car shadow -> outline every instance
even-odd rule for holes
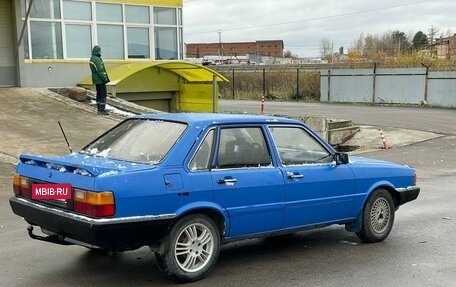
[[[338,226],[321,229],[265,238],[243,240],[223,245],[218,260],[212,273],[204,280],[189,284],[197,286],[234,286],[227,283],[231,280],[242,280],[248,285],[256,283],[250,280],[249,269],[265,269],[288,270],[299,261],[301,265],[315,264],[315,260],[322,260],[341,249],[341,242],[351,242],[355,244],[360,242],[355,235]],[[54,263],[40,272],[31,272],[21,283],[28,283],[20,286],[26,286],[31,282],[46,282],[46,286],[174,286],[174,282],[169,279],[160,271],[156,265],[154,254],[146,247],[133,251],[126,252],[108,253],[101,251],[88,250],[81,247],[72,247],[66,252],[63,247],[57,247],[55,256],[59,257],[60,264]],[[351,249],[350,245],[345,245],[345,249]],[[226,284],[221,285],[221,278]]]

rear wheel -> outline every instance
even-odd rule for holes
[[[378,189],[371,194],[364,207],[362,217],[362,227],[361,231],[356,233],[359,238],[365,242],[371,243],[383,241],[389,234],[393,226],[395,214],[394,202],[390,193],[384,189]]]
[[[182,282],[190,282],[198,280],[206,276],[209,271],[213,268],[218,257],[220,246],[220,234],[217,227],[213,221],[205,215],[199,214],[195,214],[186,217],[177,222],[170,231],[163,243],[162,253],[155,253],[158,265],[160,269],[173,279]]]

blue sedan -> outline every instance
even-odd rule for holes
[[[208,274],[217,260],[221,244],[229,241],[288,233],[342,223],[348,231],[353,232],[364,242],[379,242],[387,238],[392,228],[396,211],[401,204],[417,199],[420,189],[416,185],[416,171],[405,165],[353,156],[338,152],[300,121],[284,118],[264,116],[211,114],[163,114],[135,116],[125,120],[93,141],[79,152],[59,157],[46,157],[21,154],[13,184],[15,196],[9,200],[14,213],[22,217],[29,223],[28,232],[33,239],[64,245],[75,244],[89,248],[111,251],[128,251],[148,245],[155,254],[158,267],[173,279],[182,282],[199,280]]]

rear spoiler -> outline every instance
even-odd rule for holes
[[[65,172],[87,176],[96,176],[100,174],[100,172],[95,172],[94,168],[89,166],[78,165],[60,160],[57,158],[51,158],[40,156],[31,155],[25,154],[20,154],[19,159],[20,163],[56,170],[63,173]]]

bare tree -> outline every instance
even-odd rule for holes
[[[430,40],[430,44],[433,44],[434,43],[435,35],[438,33],[440,29],[439,30],[436,26],[432,25],[428,30],[428,39]]]
[[[361,54],[363,52],[364,48],[364,35],[365,34],[361,33],[358,39],[355,40],[352,47],[352,50],[354,50]]]
[[[393,51],[393,39],[392,34],[394,33],[390,30],[381,35],[381,40],[380,38],[381,44],[378,44],[378,46],[381,50],[388,51]]]
[[[377,48],[377,46],[374,37],[370,34],[368,34],[364,39],[364,49],[363,54],[369,59],[374,58],[372,57],[376,54]]]
[[[333,42],[329,39],[325,37],[320,40],[320,53],[321,57],[329,62],[331,62],[333,55]]]
[[[438,32],[439,30],[436,26],[432,25],[428,30],[428,37],[429,43],[431,47],[431,55],[434,55],[435,51],[434,42],[435,36]]]

